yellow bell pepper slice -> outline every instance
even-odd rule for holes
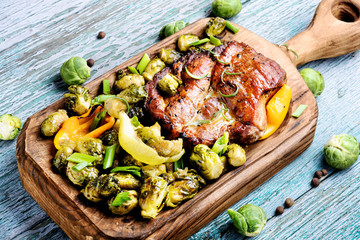
[[[137,160],[146,164],[153,165],[157,165],[168,162],[174,162],[179,160],[185,152],[184,148],[180,153],[170,157],[163,157],[158,154],[156,150],[147,145],[138,137],[129,117],[128,117],[126,113],[122,112],[121,111],[119,119],[119,142],[122,148],[133,157]]]
[[[280,126],[284,120],[287,114],[289,107],[291,99],[291,89],[288,85],[284,84],[272,98],[271,98],[266,106],[267,114],[267,128],[264,134],[260,139],[261,140],[266,138],[272,135]]]

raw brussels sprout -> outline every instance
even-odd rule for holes
[[[71,85],[80,85],[84,83],[90,76],[90,72],[91,70],[89,66],[88,68],[87,62],[86,60],[80,57],[72,57],[63,64],[60,70],[60,73],[63,80],[66,84]]]
[[[96,166],[101,165],[102,165],[105,152],[105,149],[103,145],[101,140],[99,139],[88,137],[81,137],[77,139],[76,139],[75,143],[76,143],[75,151],[84,154],[90,155],[99,158],[92,163]]]
[[[143,86],[145,83],[144,77],[142,75],[136,74],[128,74],[117,80],[115,82],[113,88],[115,92],[119,92],[131,86],[132,85],[139,86]]]
[[[243,206],[237,211],[235,211],[231,209],[226,210],[230,216],[237,231],[241,234],[245,236],[252,237],[257,235],[261,232],[265,225],[267,221],[266,213],[265,213],[263,209],[255,205],[249,204],[247,204]]]
[[[106,146],[110,146],[115,144],[118,143],[118,131],[114,129],[110,129],[106,131],[98,137],[102,142],[102,144]]]
[[[119,94],[116,96],[124,99],[130,104],[134,104],[140,101],[142,101],[146,99],[148,95],[143,86],[140,86],[132,85],[127,88],[119,93]]]
[[[359,143],[355,137],[348,134],[338,134],[340,135],[335,135],[330,138],[324,147],[324,154],[326,162],[332,167],[339,169],[347,169],[355,163],[358,158],[359,152]]]
[[[65,173],[66,168],[68,163],[67,158],[71,156],[73,152],[73,150],[75,146],[66,145],[62,145],[62,147],[57,151],[53,160],[52,161],[54,167],[61,173]]]
[[[167,64],[171,64],[178,60],[181,56],[181,54],[175,50],[173,49],[166,49],[162,48],[159,53],[159,56],[161,60]]]
[[[161,39],[165,38],[177,32],[182,29],[188,25],[190,24],[183,21],[174,21],[176,22],[169,23],[163,26],[161,30],[159,35]]]
[[[195,35],[191,34],[186,34],[181,36],[180,36],[177,43],[179,50],[184,52],[188,50],[191,46],[189,44],[191,43],[199,40],[199,37]]]
[[[108,202],[109,209],[113,214],[120,215],[125,215],[134,209],[138,204],[138,193],[134,190],[125,190],[120,192],[121,193],[128,192],[128,193],[127,197],[130,198],[121,204],[122,205],[116,206],[112,205],[115,198],[116,197],[111,198]]]
[[[66,110],[60,109],[56,112],[52,113],[42,122],[41,127],[41,133],[45,136],[52,136],[56,134],[61,127],[64,122],[65,121],[69,118],[68,117]]]
[[[82,169],[79,172],[71,168],[77,164],[73,162],[68,162],[66,172],[66,174],[70,181],[74,184],[80,186],[84,186],[90,181],[97,178],[98,176],[98,170],[94,167],[86,167]]]
[[[212,12],[213,12],[215,16],[223,18],[230,18],[236,16],[242,9],[242,5],[240,0],[214,0],[212,3]]]
[[[64,94],[65,102],[65,108],[71,113],[75,115],[81,115],[87,112],[89,109],[91,105],[91,101],[92,101],[88,88],[75,85],[71,85],[73,86],[69,86],[68,90],[71,92],[69,93]]]
[[[0,140],[12,140],[16,138],[20,131],[21,126],[21,122],[20,119],[10,114],[4,114],[0,116]]]
[[[227,159],[229,164],[235,167],[241,166],[241,165],[245,164],[246,160],[246,155],[245,151],[240,145],[236,144],[230,144],[227,148]]]
[[[221,34],[224,30],[226,26],[226,20],[220,17],[215,17],[217,18],[211,18],[207,24],[206,27],[205,31],[208,36],[215,36]]]
[[[175,76],[173,74],[167,73],[158,83],[158,87],[159,87],[161,91],[171,96],[173,96],[177,93],[177,89],[180,83],[181,85],[182,83],[182,81],[180,80]]]
[[[160,71],[166,66],[164,62],[159,58],[154,58],[149,62],[144,71],[142,74],[145,79],[148,80],[148,81],[153,79],[154,75]]]
[[[119,98],[111,98],[104,101],[104,110],[111,116],[115,118],[119,118],[120,114],[120,112],[126,112],[128,108],[128,106],[125,101]]]
[[[142,209],[141,214],[143,218],[149,218],[147,219],[155,218],[165,205],[165,199],[167,195],[167,189],[168,183],[164,178],[160,177],[150,177],[146,179],[142,185],[140,190],[139,205]]]
[[[319,96],[323,91],[325,87],[325,84],[323,75],[319,72],[313,69],[309,68],[305,68],[301,70],[300,69],[300,74],[315,97]]]
[[[208,146],[201,144],[197,144],[194,148],[192,153],[190,157],[190,161],[195,165],[196,165],[201,173],[207,180],[216,179],[222,174],[224,168],[224,164],[223,163],[217,154],[211,150]]]

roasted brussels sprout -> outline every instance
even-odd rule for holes
[[[179,170],[173,173],[176,180],[191,180],[195,181],[199,183],[199,187],[201,188],[205,186],[206,185],[206,181],[193,169],[188,169],[187,167],[184,169],[177,169]]]
[[[167,64],[171,64],[178,60],[181,56],[181,54],[175,50],[173,49],[166,49],[162,48],[159,53],[159,56],[161,60]]]
[[[177,45],[179,49],[179,50],[184,52],[188,50],[191,46],[189,44],[191,43],[199,40],[199,37],[195,35],[191,34],[187,34],[180,36],[178,39]]]
[[[205,31],[208,36],[215,36],[221,34],[224,30],[226,26],[226,20],[220,17],[215,17],[217,18],[211,18],[207,24],[206,27]]]
[[[187,26],[190,23],[187,23],[183,21],[174,21],[176,22],[169,23],[163,26],[161,30],[160,31],[160,35],[159,33],[160,38],[165,38],[177,32]]]
[[[99,180],[99,178],[95,178],[95,179],[90,180],[86,185],[84,189],[81,190],[82,194],[83,192],[84,197],[93,202],[99,202],[103,200],[104,198],[104,197],[100,195],[101,183]]]
[[[21,126],[21,122],[20,119],[10,114],[4,114],[0,116],[0,140],[12,140],[16,138],[20,131]]]
[[[105,146],[110,146],[115,144],[118,143],[118,131],[114,129],[110,129],[106,131],[97,138],[103,142],[101,143]]]
[[[141,167],[145,166],[145,164],[139,161],[138,161],[135,159],[129,154],[128,154],[121,160],[122,164],[122,165],[127,166],[136,166]]]
[[[157,58],[154,58],[149,62],[144,71],[142,74],[145,79],[149,81],[153,79],[154,75],[160,71],[166,66],[164,62],[159,58],[155,57]]]
[[[160,177],[150,177],[146,179],[142,185],[140,190],[139,205],[142,209],[141,213],[142,217],[147,218],[155,218],[162,209],[164,207],[165,199],[167,195],[167,189],[168,183],[164,178]]]
[[[130,104],[134,104],[140,101],[142,101],[146,99],[148,95],[147,94],[143,86],[130,85],[129,87],[119,93],[119,94],[116,96],[124,99]]]
[[[108,202],[109,209],[113,214],[120,215],[125,215],[131,211],[136,207],[138,206],[138,193],[134,190],[124,190],[119,193],[128,193],[127,196],[129,199],[125,200],[121,205],[115,205],[113,204],[116,197],[111,198]]]
[[[66,174],[70,181],[74,184],[80,186],[84,186],[90,181],[97,178],[98,176],[98,171],[95,167],[89,166],[91,167],[86,167],[79,171],[74,170],[73,167],[74,166],[77,164],[69,161],[67,165]]]
[[[206,42],[206,43],[199,46],[199,48],[207,51],[209,50],[213,50],[216,46],[213,44],[209,42]]]
[[[182,81],[181,81],[175,76],[169,73],[168,73],[158,82],[158,86],[160,89],[162,91],[171,96],[173,96],[177,93],[177,89],[180,83],[181,85],[182,83]]]
[[[119,118],[120,112],[126,112],[128,109],[128,104],[123,99],[119,98],[111,98],[104,101],[104,110],[111,116],[115,118]]]
[[[110,174],[116,181],[118,185],[121,189],[139,189],[141,185],[140,181],[130,173],[121,172],[117,172],[119,173]]]
[[[313,69],[309,68],[305,68],[299,71],[302,77],[306,83],[312,93],[313,93],[314,97],[320,96],[325,87],[325,84],[323,75],[319,72]]]
[[[63,64],[60,70],[60,73],[63,80],[66,84],[71,85],[80,85],[84,83],[90,76],[90,71],[91,71],[90,67],[88,67],[86,60],[80,57],[72,57]]]
[[[161,175],[161,174],[165,174],[167,172],[166,170],[166,166],[165,164],[161,164],[159,165],[149,165],[143,166],[141,167],[144,174],[144,178],[150,177],[154,178]]]
[[[143,86],[145,83],[144,77],[142,75],[136,74],[127,74],[120,79],[115,81],[113,88],[114,91],[118,93],[119,92],[127,88],[132,85],[139,86]]]
[[[324,154],[326,162],[332,167],[339,169],[347,169],[355,163],[358,158],[359,154],[359,143],[355,137],[348,134],[338,134],[340,135],[335,135],[330,138],[324,147]]]
[[[105,152],[105,149],[103,145],[101,140],[99,139],[87,137],[81,137],[77,139],[76,139],[75,143],[76,143],[75,151],[84,154],[90,155],[99,158],[92,163],[96,166],[101,165],[102,165],[103,160],[103,156]]]
[[[226,152],[228,163],[231,165],[235,167],[241,166],[241,165],[245,164],[246,160],[246,155],[245,151],[240,145],[236,144],[230,144],[227,148],[227,154]]]
[[[89,109],[91,105],[91,97],[88,88],[75,85],[71,85],[73,86],[69,86],[68,90],[71,92],[69,93],[64,94],[65,102],[65,108],[71,113],[75,115],[81,115],[87,112]]]
[[[55,156],[52,161],[54,167],[61,173],[65,173],[66,168],[68,163],[67,158],[71,156],[73,152],[73,150],[75,146],[69,146],[71,145],[65,146],[67,145],[63,146],[56,152]]]
[[[257,235],[261,232],[265,225],[267,221],[266,213],[265,213],[263,209],[255,205],[249,204],[247,204],[243,206],[237,211],[235,211],[231,209],[228,209],[227,211],[229,215],[232,220],[237,232],[245,236],[252,237]]]
[[[115,194],[117,192],[121,190],[121,188],[119,185],[119,181],[117,175],[116,177],[117,174],[112,173],[110,174],[102,174],[99,178],[98,176],[99,186],[99,191],[100,195],[104,197],[108,197]]]
[[[143,100],[142,102],[141,100],[140,102],[136,103],[132,106],[131,107],[128,113],[128,115],[131,119],[132,118],[135,116],[140,120],[143,119],[146,113]]]
[[[56,112],[52,113],[42,122],[41,127],[41,133],[45,136],[52,136],[56,134],[61,127],[64,121],[65,121],[69,118],[68,117],[66,110],[60,109]]]
[[[214,0],[212,3],[212,12],[213,12],[215,16],[223,18],[230,18],[236,16],[242,9],[242,5],[240,0]]]
[[[216,179],[222,174],[224,167],[224,165],[217,154],[211,150],[208,146],[201,144],[197,144],[194,148],[192,153],[190,157],[190,161],[195,165],[196,165],[201,173],[205,178],[209,180]]]

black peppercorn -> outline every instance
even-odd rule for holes
[[[276,209],[276,215],[280,215],[284,213],[284,208],[282,206],[278,206]]]
[[[103,39],[106,35],[106,33],[102,31],[100,31],[97,36],[98,39]]]
[[[94,65],[95,61],[92,59],[88,59],[87,61],[87,65],[90,67],[92,67]]]
[[[322,169],[321,172],[323,173],[323,177],[324,176],[328,175],[328,171],[326,169]]]
[[[319,170],[315,172],[314,177],[320,179],[322,176],[323,178],[323,172]]]
[[[315,187],[319,186],[320,184],[320,180],[317,178],[313,178],[311,184],[312,182],[312,186]]]
[[[288,198],[285,200],[285,204],[284,204],[286,208],[290,208],[294,203],[294,200],[292,198]]]

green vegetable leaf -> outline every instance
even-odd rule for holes
[[[226,152],[228,143],[229,143],[229,134],[228,132],[224,132],[224,135],[222,137],[218,138],[216,142],[214,144],[212,148],[212,150],[220,156],[224,154]]]
[[[77,164],[72,167],[73,170],[78,172],[79,171],[80,171],[84,168],[90,166],[92,166],[92,164],[87,162],[81,162]]]
[[[129,66],[128,67],[129,71],[134,74],[139,74],[139,73],[136,69],[136,68]]]
[[[178,161],[174,162],[174,169],[175,173],[178,169],[184,169],[184,165],[183,158],[180,158]]]
[[[138,64],[136,68],[141,75],[144,71],[146,67],[149,63],[150,62],[150,58],[148,54],[146,53],[145,53]]]
[[[124,203],[129,200],[130,200],[132,199],[128,197],[129,193],[130,192],[121,192],[117,194],[117,195],[111,204],[111,206],[120,206]]]
[[[135,116],[130,119],[133,126],[136,127],[140,126],[140,123],[137,116]]]
[[[141,177],[141,168],[136,166],[118,166],[120,167],[116,167],[111,170],[112,173],[117,172],[128,172],[138,177]]]
[[[297,109],[296,108],[295,112],[292,113],[292,117],[298,118],[304,111],[307,107],[309,105],[305,105],[301,104],[302,105],[299,105]]]
[[[97,158],[97,157],[85,154],[78,153],[74,153],[69,157],[68,156],[67,161],[75,162],[76,163],[80,163],[84,162],[91,163],[99,158]]]

